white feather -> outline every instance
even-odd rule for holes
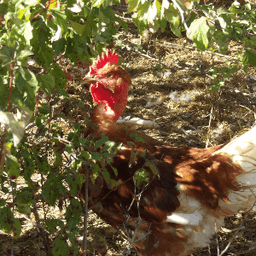
[[[158,127],[160,126],[156,123],[152,121],[148,120],[141,119],[136,117],[132,118],[129,116],[128,116],[124,118],[120,117],[117,121],[117,123],[125,123],[123,122],[135,125],[138,125],[146,127]]]
[[[202,221],[203,217],[199,210],[195,211],[195,212],[190,214],[186,213],[173,213],[172,215],[168,216],[166,221],[169,222],[170,222],[183,225],[200,225],[198,224]]]

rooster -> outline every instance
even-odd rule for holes
[[[106,166],[111,178],[119,182],[116,187],[112,188],[107,184],[102,176],[97,177],[94,184],[91,184],[89,192],[89,205],[98,216],[117,229],[121,229],[135,248],[139,255],[171,256],[188,255],[196,247],[202,247],[207,245],[211,237],[224,223],[224,218],[233,214],[240,210],[246,210],[252,206],[255,200],[254,194],[256,183],[256,126],[240,137],[227,144],[205,149],[182,147],[173,147],[158,141],[144,134],[127,128],[125,124],[115,124],[127,105],[128,90],[131,83],[131,78],[128,72],[118,66],[118,54],[107,50],[90,66],[90,77],[92,77],[90,91],[94,100],[98,104],[91,116],[91,122],[96,124],[96,129],[90,128],[89,133],[94,133],[96,138],[105,135],[112,141],[123,144],[111,164]],[[148,182],[138,183],[133,177],[142,172],[147,173]],[[135,135],[140,137],[134,141]],[[116,177],[115,168],[118,172]]]

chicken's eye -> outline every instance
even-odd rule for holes
[[[113,77],[113,74],[111,73],[109,73],[105,75],[109,78]]]

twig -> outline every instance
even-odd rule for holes
[[[206,50],[207,51],[202,52],[202,54],[206,54],[206,53],[220,56],[221,57],[229,58],[232,59],[238,60],[238,58],[236,57],[223,54],[216,52],[214,52]]]
[[[183,23],[186,30],[189,35],[190,31],[186,23],[184,15],[185,12],[183,10],[177,2],[176,0],[172,0],[172,1],[180,13],[182,23]]]
[[[217,228],[216,223],[215,221],[215,229],[216,237],[217,251],[217,256],[219,256],[219,244],[217,230],[218,232]]]
[[[7,108],[7,113],[10,109],[11,94],[12,92],[12,84],[14,69],[14,62],[13,62],[11,63],[10,64],[10,68],[11,72],[10,74],[9,89],[8,97]]]
[[[139,227],[142,221],[140,214],[139,206],[142,194],[146,189],[149,184],[150,183],[146,184],[140,193],[136,195],[136,184],[134,184],[134,195],[135,195],[128,209],[128,211],[129,211],[132,205],[136,199],[137,197],[137,206],[138,216],[138,220],[136,224],[134,232],[131,239],[128,235],[128,233],[126,229],[125,224],[123,224],[126,231],[126,233],[129,239],[129,244],[128,249],[124,252],[124,256],[129,255],[131,249],[133,244],[143,239],[150,234],[151,234],[151,229],[150,231],[151,223],[150,225],[147,233],[146,233],[140,237],[136,240],[135,240],[137,233],[139,229]],[[129,217],[128,218],[129,220]]]
[[[211,252],[209,244],[208,246],[208,252],[209,256],[211,256]]]
[[[50,249],[48,245],[48,243],[44,235],[45,231],[41,225],[40,223],[40,219],[37,211],[35,199],[33,199],[33,206],[32,211],[34,214],[36,221],[37,226],[39,231],[39,235],[41,236],[46,252],[47,255],[52,255]]]
[[[64,55],[65,58],[65,55],[64,54],[60,54],[60,56],[52,62],[55,63],[60,60]]]
[[[136,48],[136,52],[137,52],[141,55],[150,59],[156,61],[160,64],[165,67],[169,67],[169,66],[162,62],[160,60],[150,56],[151,55],[145,54],[141,52],[137,49]]]
[[[129,178],[116,187],[110,190],[101,200],[101,201],[105,199],[109,194],[116,190],[123,184],[127,182],[133,178],[133,176]]]
[[[145,54],[136,49],[136,53],[137,52],[141,55],[145,57],[149,58],[158,62],[159,62],[159,59],[157,59],[153,57],[149,56],[151,55]]]
[[[210,114],[208,115],[210,115],[208,127],[208,133],[207,137],[206,144],[205,148],[208,148],[209,142],[209,136],[211,128],[211,124],[213,113],[213,108],[212,106]]]
[[[12,91],[12,83],[14,68],[14,62],[11,62],[10,64],[11,74],[10,72],[9,88],[8,96],[7,107],[6,112],[9,112],[10,108],[11,101]],[[4,146],[5,138],[6,130],[5,128],[4,134],[2,138],[1,153],[1,159],[3,155]]]
[[[12,84],[14,71],[14,67],[15,63],[13,62],[11,62],[10,65],[10,70],[11,70],[10,74],[9,87],[8,99],[7,106],[7,110],[5,111],[9,112],[10,108],[10,104],[12,91]],[[4,132],[2,138],[1,145],[0,160],[1,166],[4,160],[4,147],[6,132],[7,130],[5,126]],[[14,57],[14,52],[12,53],[13,57]]]
[[[13,183],[10,177],[9,180],[11,184],[12,194],[11,192],[12,198],[12,202],[13,200],[12,207],[12,213],[14,214],[15,209],[14,208],[14,204],[15,206],[14,201],[14,196],[13,192],[14,190]],[[15,255],[13,253],[13,248],[14,250],[13,246],[14,248],[13,236],[11,239],[11,256]]]
[[[47,2],[45,7],[44,7],[41,5],[43,9],[33,17],[30,21],[31,22],[33,22],[37,20],[37,19],[42,13],[47,11],[49,7],[49,3]]]
[[[133,19],[129,17],[124,17],[117,14],[114,15],[118,17],[121,19],[132,21]]]
[[[87,168],[85,168],[85,179],[86,177],[85,184],[85,205],[84,222],[84,232],[83,243],[83,247],[84,253],[81,255],[86,256],[87,246],[87,235],[88,221],[87,223],[88,215],[88,195],[89,179],[89,172]]]
[[[183,48],[188,49],[196,51],[196,50],[198,51],[195,47],[187,46],[185,46],[181,45],[168,42],[164,41],[166,42],[161,43],[157,43],[161,46],[173,48],[183,49],[185,49]],[[232,59],[238,60],[238,58],[233,56],[225,55],[217,52],[213,52],[208,50],[206,50],[201,54],[207,54],[205,53],[209,54],[218,55],[218,56]],[[168,46],[169,45],[171,46]]]
[[[239,104],[238,106],[242,107],[246,109],[252,113],[253,113],[255,121],[256,119],[256,113],[249,108],[243,105]]]
[[[231,244],[235,238],[237,234],[240,230],[244,229],[244,226],[243,228],[244,220],[240,225],[238,229],[235,232],[232,238],[225,248],[221,253],[220,255],[219,252],[219,248],[217,248],[217,255],[220,256],[224,255],[224,253],[226,253]],[[255,201],[251,207],[245,212],[244,213],[244,214],[248,214],[253,208],[256,204],[256,196],[251,188],[247,188],[251,191],[255,198]],[[218,240],[217,241],[218,243]]]
[[[86,250],[84,250],[77,256],[83,256],[83,252],[84,254],[87,250],[88,252],[88,250],[92,245],[94,243],[91,243]]]
[[[149,235],[151,234],[151,229],[150,231],[151,226],[151,222],[149,226],[148,232],[143,235],[136,240],[132,242],[135,243],[143,239]]]
[[[120,6],[114,5],[111,6],[109,6],[111,9],[116,10],[120,12],[127,12],[127,9],[129,8]]]

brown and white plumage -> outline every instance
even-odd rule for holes
[[[101,175],[96,180],[89,192],[89,204],[98,215],[115,228],[120,228],[132,242],[139,255],[173,256],[189,254],[195,247],[207,245],[211,236],[224,224],[224,217],[232,215],[240,209],[245,210],[251,207],[255,199],[251,190],[255,190],[256,182],[256,127],[224,146],[222,145],[206,149],[179,147],[172,147],[156,140],[144,134],[129,129],[123,124],[117,125],[116,121],[123,111],[127,102],[128,88],[131,82],[129,74],[117,65],[118,59],[116,54],[109,52],[102,55],[94,65],[91,73],[98,82],[90,87],[94,99],[100,104],[95,109],[90,120],[97,125],[98,129],[88,131],[99,137],[102,131],[112,141],[123,143],[112,163],[106,167],[112,178],[120,183],[114,188],[110,188]],[[143,167],[149,174],[149,183],[136,187],[133,178],[134,174]],[[144,142],[133,142],[130,135],[135,133],[139,134]],[[156,172],[152,171],[148,162],[154,163]],[[113,167],[118,170],[118,176],[114,174]],[[110,62],[112,55],[115,61]]]

